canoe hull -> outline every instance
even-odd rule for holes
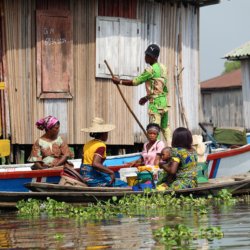
[[[42,183],[58,183],[60,179],[60,176],[62,169],[56,169],[50,170],[52,169],[40,170],[31,170],[32,164],[15,164],[11,165],[4,165],[0,166],[0,192],[30,192],[24,185],[26,183],[31,183],[35,182]],[[119,178],[119,172],[120,168],[124,168],[126,167],[125,163],[138,159],[140,156],[139,152],[134,154],[130,154],[118,156],[114,156],[108,157],[104,163],[104,165],[112,169],[116,174],[116,178]],[[70,161],[74,164],[74,168],[79,171],[81,163],[81,159],[78,159]]]
[[[119,198],[130,195],[138,195],[143,194],[143,191],[137,191],[135,192],[127,189],[111,188],[111,191],[107,191],[107,187],[104,193],[103,191],[94,189],[92,190],[88,187],[89,190],[85,191],[81,191],[79,187],[75,187],[76,191],[73,187],[61,187],[55,184],[37,183],[30,183],[28,186],[34,190],[37,186],[37,190],[43,192],[0,192],[0,204],[12,203],[13,204],[21,200],[26,200],[30,198],[42,200],[46,200],[48,196],[52,199],[62,202],[77,203],[84,203],[110,200],[113,196]],[[237,181],[234,180],[218,183],[203,184],[197,188],[193,188],[181,190],[175,192],[177,196],[181,195],[185,195],[202,196],[211,194],[212,195],[217,195],[220,190],[225,189],[230,190],[233,194],[235,193],[239,194],[239,191],[245,187],[249,186],[250,182],[250,178]],[[172,193],[172,191],[167,191],[163,194],[168,194]],[[146,195],[153,195],[158,192],[153,192]]]
[[[52,183],[59,183],[61,170],[38,170],[32,171],[30,167],[33,164],[24,164],[22,165],[10,165],[0,166],[0,192],[6,191],[7,192],[26,192],[30,191],[23,184],[33,182]],[[243,174],[250,171],[250,145],[246,145],[236,149],[232,149],[222,152],[213,153],[208,155],[207,159],[208,165],[208,176],[210,179],[217,178],[239,174]],[[125,163],[138,159],[140,156],[139,152],[135,154],[130,154],[119,156],[108,157],[104,164],[109,167],[116,172],[116,177],[119,178],[119,169],[126,167]],[[71,160],[74,165],[75,169],[79,169],[81,162],[81,159],[76,160]]]
[[[250,145],[246,145],[239,148],[227,150],[227,151],[220,152],[209,154],[207,158],[208,166],[208,177],[211,178],[217,178],[239,174],[243,174],[249,172],[250,170]]]

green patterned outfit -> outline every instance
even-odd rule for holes
[[[173,154],[172,157],[172,161],[175,161],[179,163],[178,169],[176,173],[175,180],[174,180],[170,183],[165,183],[168,185],[165,189],[179,190],[180,189],[192,188],[197,187],[197,155],[195,151],[195,150],[190,151],[184,148],[173,148],[172,150]],[[160,186],[164,187],[164,183],[158,186]],[[162,179],[166,179],[167,175]]]
[[[145,82],[146,90],[149,101],[148,111],[150,124],[153,122],[159,124],[162,129],[165,138],[169,143],[171,140],[171,133],[169,128],[168,113],[168,107],[169,109],[167,98],[168,91],[167,86],[167,71],[165,66],[157,62],[145,69],[143,73],[137,77],[133,79],[133,85],[136,86],[141,84]]]

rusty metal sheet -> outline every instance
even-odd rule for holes
[[[41,11],[37,11],[37,73],[39,97],[46,98],[56,98],[58,93],[58,98],[64,98],[71,95],[70,93],[72,78],[71,80],[72,72],[72,26],[71,15],[69,11],[50,11],[45,10]],[[67,92],[66,96],[61,94]]]

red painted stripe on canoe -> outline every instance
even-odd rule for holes
[[[25,178],[29,178],[42,177],[59,176],[62,170],[32,170],[28,171],[21,171],[5,172],[1,172],[0,175],[0,179],[8,179]]]
[[[231,149],[226,151],[214,153],[212,153],[207,156],[207,160],[212,160],[216,159],[221,158],[229,157],[237,155],[250,151],[250,145],[246,145],[248,146],[239,147],[241,148]]]
[[[211,177],[213,176],[216,164],[216,161],[218,160],[214,160],[212,164],[211,170],[209,176],[209,178],[213,178]]]
[[[62,170],[54,170],[50,169],[52,170],[34,170],[26,171],[0,172],[0,179],[8,179],[25,178],[30,178],[43,177],[60,176]],[[116,172],[120,170],[122,168],[126,168],[129,166],[127,165],[122,165],[118,166],[112,166],[108,167],[113,171]],[[79,173],[79,169],[74,169],[77,170]]]

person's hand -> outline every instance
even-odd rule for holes
[[[113,171],[110,175],[111,179],[110,184],[113,184],[115,181],[115,173]]]
[[[114,84],[119,84],[120,83],[120,79],[116,77],[112,77],[112,80]]]
[[[143,97],[139,100],[139,104],[142,105],[144,105],[148,100],[147,96],[144,97]]]

